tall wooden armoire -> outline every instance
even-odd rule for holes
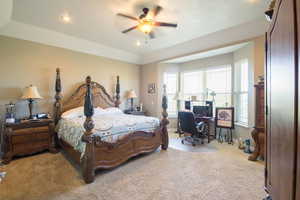
[[[300,121],[299,108],[299,68],[300,14],[300,0],[277,0],[269,29],[267,33],[266,56],[267,57],[265,82],[266,86],[266,130],[267,134],[266,141],[266,188],[273,200],[300,200],[300,130],[298,125]]]

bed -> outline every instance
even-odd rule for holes
[[[56,73],[54,113],[54,120],[56,124],[57,136],[58,143],[70,158],[77,163],[80,164],[83,178],[86,183],[92,183],[95,178],[95,170],[113,168],[125,162],[129,159],[143,153],[153,152],[161,146],[161,150],[167,150],[168,146],[168,135],[167,126],[169,123],[167,109],[167,99],[164,92],[162,102],[162,116],[161,120],[151,117],[129,115],[125,114],[118,108],[120,104],[120,81],[118,76],[117,78],[115,99],[108,94],[103,86],[96,82],[92,81],[90,75],[86,78],[85,83],[79,86],[72,95],[72,96],[64,101],[62,100],[61,87],[60,70],[57,68]]]

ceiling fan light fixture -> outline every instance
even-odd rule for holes
[[[153,26],[152,22],[142,22],[144,23],[140,23],[138,27],[138,29],[142,32],[146,34],[148,34],[152,31],[153,27]]]
[[[119,16],[133,20],[137,22],[137,25],[134,26],[129,28],[122,31],[124,34],[129,32],[133,30],[138,30],[145,34],[149,36],[150,39],[154,39],[155,38],[155,34],[153,30],[156,27],[167,27],[176,28],[178,24],[165,22],[157,21],[155,20],[156,16],[160,13],[163,8],[161,6],[157,5],[151,10],[148,9],[150,8],[143,8],[143,13],[138,17],[134,17],[126,14],[118,13],[116,14]]]

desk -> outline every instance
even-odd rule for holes
[[[215,125],[214,121],[215,121],[213,117],[199,116],[195,115],[195,121],[198,122],[203,122],[207,123],[208,127],[208,144],[210,141],[211,137],[213,137],[213,139],[216,139],[216,131],[214,131],[214,133],[215,134],[211,135],[210,130],[210,123],[212,122],[215,127]]]

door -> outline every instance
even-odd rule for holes
[[[296,135],[297,117],[297,93],[296,81],[298,77],[296,66],[295,22],[294,13],[295,0],[277,0],[277,4],[273,18],[273,21],[267,34],[268,41],[267,44],[267,61],[266,76],[267,106],[267,155],[267,187],[273,200],[295,200],[295,171],[296,143],[297,139]]]

